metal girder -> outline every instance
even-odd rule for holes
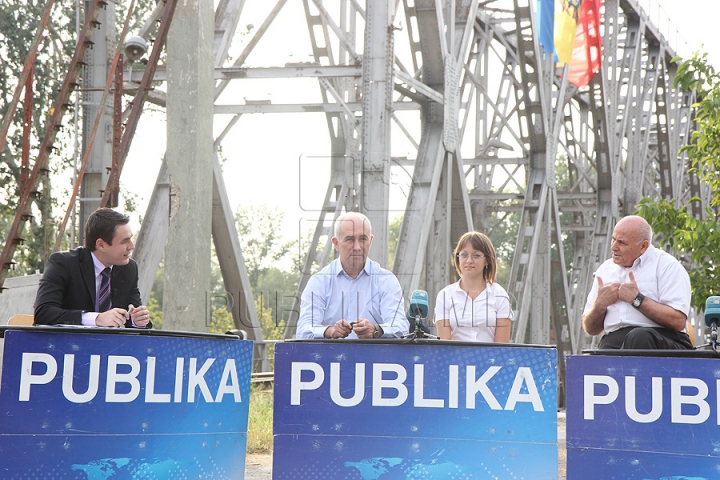
[[[285,327],[284,338],[294,338],[299,316],[301,295],[311,275],[334,259],[334,249],[331,242],[334,221],[345,211],[350,211],[358,205],[358,192],[360,188],[356,181],[360,168],[359,136],[357,130],[359,123],[353,112],[362,110],[365,106],[358,101],[358,86],[354,77],[341,78],[330,78],[320,84],[324,108],[320,111],[326,112],[326,120],[331,141],[331,176],[323,203],[318,212],[312,239],[308,247],[293,303]],[[356,5],[342,2],[341,8],[344,13],[339,23],[329,22],[329,15],[320,1],[314,0],[312,8],[308,0],[303,2],[315,65],[346,66],[348,61],[356,62],[357,56],[354,48],[348,48],[350,40],[356,37],[356,15],[364,15]],[[329,28],[343,38],[339,43],[337,58],[332,53]],[[328,93],[339,103],[328,104]],[[313,6],[318,12],[314,14]]]
[[[390,174],[390,131],[392,114],[393,70],[391,61],[394,57],[392,22],[395,13],[391,10],[391,0],[368,1],[365,13],[365,37],[362,63],[363,67],[362,100],[363,109],[362,120],[362,140],[360,182],[361,194],[358,199],[358,210],[367,216],[372,225],[373,243],[370,250],[370,257],[383,267],[387,267],[388,259],[388,226]],[[353,58],[358,57],[352,50]]]
[[[434,102],[425,102],[421,116],[423,127],[405,212],[399,235],[393,269],[406,293],[420,287],[421,275],[425,273],[425,289],[432,298],[448,283],[453,275],[449,258],[455,241],[465,232],[472,229],[473,222],[464,170],[460,151],[464,129],[457,123],[463,109],[461,92],[466,87],[472,89],[469,75],[463,70],[471,48],[478,3],[471,1],[447,2],[424,0],[415,2],[414,9],[405,4],[406,25],[417,25],[417,33],[422,40],[419,44],[419,51],[422,62],[419,79],[430,88],[442,93],[444,101],[442,107]],[[413,62],[417,61],[417,55],[413,55]]]
[[[399,42],[397,23],[383,23],[387,30],[368,36],[376,17],[348,0],[331,7],[320,0],[303,1],[314,63],[251,69],[241,61],[215,72],[221,89],[228,82],[251,78],[318,77],[322,103],[290,105],[261,102],[242,105],[216,104],[217,114],[325,112],[331,140],[331,178],[323,205],[318,208],[317,223],[285,335],[293,337],[300,295],[310,274],[332,259],[330,243],[332,221],[343,211],[359,206],[362,188],[377,188],[383,205],[383,181],[360,181],[365,162],[361,153],[382,143],[364,136],[360,125],[380,125],[376,111],[393,118],[417,149],[416,159],[396,163],[414,168],[393,268],[406,293],[419,286],[422,278],[431,295],[455,277],[448,258],[454,239],[474,224],[484,231],[493,230],[502,214],[519,214],[519,229],[507,287],[515,302],[514,342],[556,343],[564,354],[578,351],[593,342],[581,331],[580,318],[595,267],[608,256],[611,231],[618,217],[631,211],[637,199],[647,195],[687,199],[703,190],[696,177],[688,174],[684,158],[676,158],[692,127],[691,111],[692,95],[672,88],[676,65],[671,63],[672,49],[633,0],[604,1],[603,67],[588,87],[582,90],[567,84],[564,74],[538,47],[531,0],[452,1],[434,0],[402,1],[408,59],[387,46]],[[416,132],[403,126],[393,112],[420,110],[420,142],[411,140]],[[372,164],[384,179],[391,160],[388,153]],[[365,47],[358,46],[355,33],[358,19],[365,21]],[[371,90],[368,83],[388,80],[396,94],[391,98],[388,88]],[[573,253],[568,264],[558,254],[569,244]],[[393,15],[383,2],[381,22]],[[265,23],[275,17],[283,2],[279,2]],[[375,243],[386,248],[386,240],[376,236]],[[379,59],[374,71],[368,58]],[[472,152],[464,160],[460,150]]]
[[[235,114],[258,113],[320,113],[337,114],[351,112],[363,112],[363,104],[356,102],[348,102],[343,104],[333,103],[297,104],[274,104],[265,102],[253,103],[248,102],[246,105],[216,105],[214,109],[215,114]],[[421,106],[415,102],[409,102],[405,101],[393,103],[392,108],[396,111],[419,110]],[[352,128],[356,128],[353,123]]]
[[[222,65],[247,0],[222,0],[216,13],[216,101],[229,83],[255,78],[318,78],[322,102],[290,104],[216,102],[215,113],[232,115],[226,133],[243,113],[325,112],[331,143],[331,178],[323,204],[318,207],[316,225],[285,336],[292,337],[299,307],[298,298],[309,276],[331,259],[331,222],[342,212],[362,205],[363,198],[379,199],[374,211],[387,206],[385,191],[391,163],[389,126],[391,118],[418,151],[415,159],[396,162],[413,171],[393,268],[407,294],[423,280],[431,296],[454,278],[450,255],[454,240],[473,225],[489,233],[509,215],[518,215],[519,224],[507,287],[515,306],[514,342],[556,343],[562,353],[577,352],[593,342],[580,329],[580,318],[595,267],[608,256],[612,228],[619,217],[632,211],[637,200],[647,195],[687,202],[692,195],[704,200],[691,205],[693,213],[700,217],[709,193],[689,171],[685,156],[677,156],[692,130],[692,93],[676,91],[672,85],[676,67],[672,49],[634,0],[604,0],[603,66],[588,87],[579,89],[567,84],[565,74],[538,45],[532,0],[402,0],[404,20],[392,20],[400,1],[370,2],[366,11],[354,0],[334,2],[303,0],[313,63],[253,68],[245,62],[262,37],[272,35],[270,27],[286,2],[278,0],[231,67]],[[252,296],[242,279],[243,261],[229,227],[232,214],[222,198],[217,198],[217,220],[227,227],[223,267],[232,266],[236,279],[227,289],[243,290],[248,307]],[[375,246],[387,252],[386,211],[374,218]],[[406,127],[398,116],[418,110],[419,127]],[[572,252],[568,265],[562,255],[567,245]],[[364,21],[365,35],[360,41],[356,34]],[[164,78],[160,67],[155,80]],[[163,199],[161,189],[153,201]],[[151,21],[142,30],[148,35]]]
[[[61,85],[55,105],[47,121],[45,133],[32,169],[21,188],[16,213],[6,237],[6,241],[0,259],[0,291],[9,270],[14,263],[12,259],[17,246],[23,242],[22,234],[28,220],[33,217],[31,209],[31,200],[40,195],[39,188],[41,178],[49,173],[49,156],[54,150],[55,139],[67,106],[67,99],[71,89],[79,84],[82,74],[82,59],[87,48],[92,45],[91,38],[91,32],[94,27],[98,17],[99,7],[105,5],[104,0],[93,0],[86,8],[85,21],[79,35],[73,55],[70,61],[66,75]],[[46,11],[47,16],[52,5],[48,4]],[[40,30],[44,29],[44,23]]]
[[[215,155],[213,171],[212,236],[225,285],[227,306],[233,317],[235,325],[248,333],[248,338],[255,341],[254,350],[254,370],[259,371],[266,371],[270,368],[267,353],[249,279],[243,258],[232,210],[227,195],[219,162]],[[161,259],[168,233],[169,182],[166,165],[163,161],[136,244],[135,257],[141,266],[139,283],[141,294],[148,298]],[[222,67],[245,0],[228,0],[220,2],[215,17],[215,49],[217,66]],[[227,127],[215,142],[215,150],[229,130]],[[236,123],[239,114],[229,123],[229,129]],[[161,14],[162,9],[152,15]]]
[[[139,276],[138,285],[141,296],[147,302],[149,298],[163,254],[168,235],[169,200],[170,188],[166,162],[164,158],[162,162],[135,244],[135,249],[133,253],[133,257],[139,265]]]
[[[247,333],[247,338],[254,341],[253,371],[265,372],[271,370],[263,334],[256,307],[248,273],[245,264],[232,210],[227,193],[216,148],[214,158],[213,171],[212,236],[225,287],[225,298],[228,309],[232,314],[236,326]]]

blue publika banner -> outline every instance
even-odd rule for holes
[[[718,359],[590,355],[592,356],[567,356],[567,479],[600,480],[686,480],[719,479],[720,475],[720,371]]]
[[[79,333],[7,330],[5,334],[2,386],[0,399],[0,479],[115,479],[160,478],[164,479],[219,478],[243,479],[244,475],[250,381],[252,365],[252,342],[228,338],[175,337],[154,335]]]
[[[432,342],[421,344],[391,344],[311,341],[277,343],[275,354],[274,455],[273,474],[274,480],[452,478],[475,479],[508,478],[556,479],[558,471],[556,349],[547,347],[521,347],[459,344],[451,342]]]

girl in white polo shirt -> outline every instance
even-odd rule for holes
[[[440,291],[437,297],[435,307],[435,321],[440,339],[474,342],[509,342],[511,325],[512,312],[507,292],[501,286],[494,282],[497,269],[496,254],[493,244],[487,236],[478,232],[468,232],[460,238],[454,252],[455,267],[461,279]]]

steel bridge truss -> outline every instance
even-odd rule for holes
[[[277,0],[232,64],[225,64],[245,6],[259,0],[221,0],[215,15],[215,114],[232,117],[215,141],[217,149],[241,116],[256,113],[324,112],[330,136],[331,174],[323,204],[318,206],[316,224],[285,333],[287,339],[294,335],[299,309],[299,296],[311,274],[332,260],[332,221],[344,211],[357,208],[371,217],[375,237],[371,257],[387,265],[389,193],[395,171],[410,172],[409,193],[392,266],[406,293],[422,287],[432,296],[456,278],[450,255],[458,236],[472,228],[491,233],[514,218],[519,224],[506,287],[512,298],[515,318],[512,339],[517,343],[556,344],[562,354],[576,353],[593,343],[581,330],[580,319],[595,268],[609,255],[610,235],[618,218],[631,213],[641,197],[672,199],[686,205],[691,197],[708,198],[679,150],[688,141],[692,125],[693,94],[672,88],[676,70],[673,50],[634,0],[605,0],[602,14],[603,65],[588,87],[579,89],[566,82],[566,67],[556,65],[538,44],[534,0],[393,0],[360,2],[356,0]],[[256,369],[268,369],[258,318],[220,167],[215,161],[212,232],[227,291],[240,293],[232,311],[236,323],[259,343],[254,355],[265,360]],[[277,67],[254,67],[253,49],[277,33],[270,28],[286,5],[302,3],[313,62]],[[247,79],[282,78],[288,82],[307,77],[317,78],[322,102],[301,104],[235,103],[222,94],[229,84]],[[141,292],[147,299],[167,236],[167,172],[162,166],[137,243],[136,259],[142,265]],[[400,138],[415,148],[416,158],[392,158],[390,141]],[[159,2],[140,35],[149,37],[154,20],[161,17],[166,2]],[[149,93],[146,101],[165,104],[161,89]],[[693,212],[701,217],[705,203],[692,205]],[[164,68],[157,66],[155,82],[164,80]]]

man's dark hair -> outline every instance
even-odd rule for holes
[[[112,245],[112,240],[115,234],[115,230],[118,225],[124,225],[129,223],[129,217],[110,208],[99,208],[90,215],[85,226],[85,247],[91,251],[95,251],[97,239],[103,239],[108,245]]]

